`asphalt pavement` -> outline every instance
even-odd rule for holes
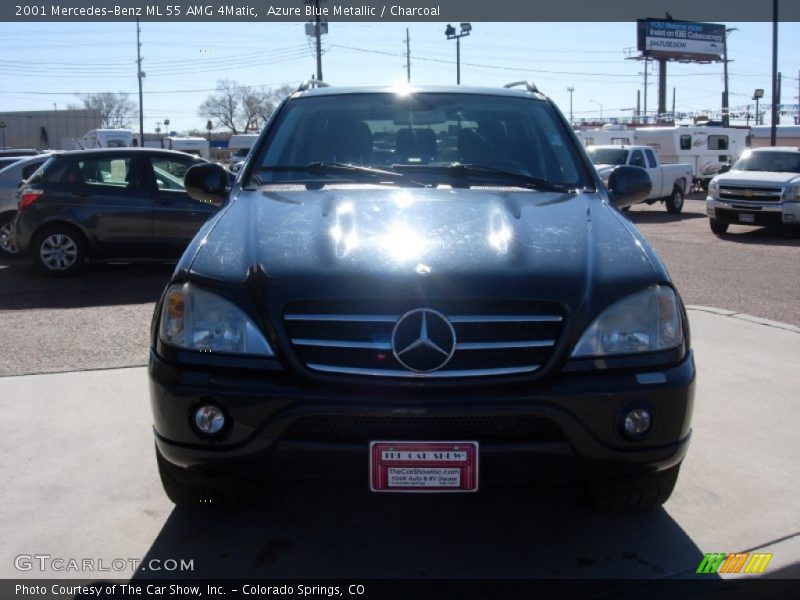
[[[77,577],[99,579],[162,576],[269,578],[291,577],[414,578],[692,578],[705,552],[765,551],[774,554],[764,577],[800,577],[800,513],[797,502],[800,487],[800,437],[796,434],[800,416],[796,379],[800,342],[800,328],[709,308],[689,310],[698,370],[693,439],[673,498],[661,509],[632,515],[591,511],[561,492],[545,489],[520,494],[482,493],[466,496],[375,496],[365,492],[278,492],[258,505],[234,514],[174,508],[161,491],[155,465],[145,369],[141,367],[0,378],[0,410],[8,426],[0,441],[5,483],[0,509],[3,537],[0,553],[0,577]],[[147,570],[87,573],[15,569],[15,557],[36,554],[67,559],[143,560]],[[153,571],[169,559],[194,561],[190,573]]]

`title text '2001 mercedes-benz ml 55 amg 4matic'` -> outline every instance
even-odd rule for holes
[[[649,176],[638,167],[618,166],[604,186],[558,108],[530,83],[511,84],[504,89],[456,87],[339,89],[308,81],[274,112],[235,182],[216,164],[195,165],[186,173],[186,188],[197,199],[224,205],[189,245],[155,310],[149,371],[158,463],[165,491],[179,505],[225,501],[229,492],[258,485],[352,483],[375,492],[472,492],[508,483],[572,482],[598,504],[634,508],[658,505],[670,496],[689,441],[695,374],[685,310],[659,257],[618,208],[640,201],[650,190]]]

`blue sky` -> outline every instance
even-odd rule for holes
[[[636,46],[636,23],[474,23],[472,35],[462,40],[462,83],[495,86],[519,79],[531,79],[569,114],[569,86],[574,87],[573,108],[576,117],[600,117],[601,104],[604,117],[629,115],[643,82],[643,63],[624,59]],[[311,40],[304,35],[304,23],[141,23],[143,51],[145,131],[153,131],[157,122],[170,119],[170,130],[204,129],[205,120],[197,115],[197,107],[213,89],[218,79],[227,78],[252,86],[275,87],[287,83],[294,84],[316,72]],[[4,23],[0,23],[0,110],[45,110],[79,103],[75,92],[127,92],[137,101],[135,23]],[[455,84],[455,42],[445,40],[445,23],[332,23],[324,42],[323,69],[325,80],[337,86],[405,81],[405,34],[410,29],[412,60],[412,84]],[[731,106],[748,105],[755,88],[765,88],[764,104],[771,101],[771,23],[727,23],[738,29],[729,36]],[[668,109],[675,87],[677,112],[719,108],[722,87],[722,64],[692,65],[672,63],[668,69]],[[800,65],[800,23],[781,23],[779,31],[779,68],[783,73],[783,103],[797,103]],[[649,85],[648,110],[656,108],[656,85]],[[657,82],[657,70],[651,69],[650,84]]]

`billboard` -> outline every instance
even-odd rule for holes
[[[680,61],[701,62],[722,61],[723,57],[726,34],[724,25],[720,24],[702,23],[656,19],[637,20],[638,32],[637,49],[646,57]]]

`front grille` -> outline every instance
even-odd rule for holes
[[[294,421],[281,436],[281,440],[301,442],[354,443],[367,443],[371,441],[469,441],[507,443],[557,442],[565,439],[562,431],[554,422],[546,418],[526,416],[426,417],[392,417],[348,416],[305,416]]]
[[[563,327],[563,312],[558,304],[547,302],[516,302],[488,303],[484,301],[395,301],[376,300],[345,302],[296,302],[288,304],[284,312],[284,324],[298,359],[311,370],[352,376],[453,378],[495,376],[534,373],[549,360]],[[437,370],[429,370],[428,365],[436,363],[436,352],[416,352],[417,371],[407,366],[413,352],[406,356],[406,366],[398,360],[393,350],[392,337],[396,323],[403,315],[422,308],[433,310],[447,319],[455,334],[455,346],[450,361]],[[406,346],[413,341],[417,325],[412,325],[411,336],[405,336]],[[439,338],[444,346],[448,336],[439,326]]]
[[[720,187],[719,194],[720,199],[727,200],[747,201],[768,202],[780,202],[782,197],[783,190],[779,187],[764,187],[736,186]]]

